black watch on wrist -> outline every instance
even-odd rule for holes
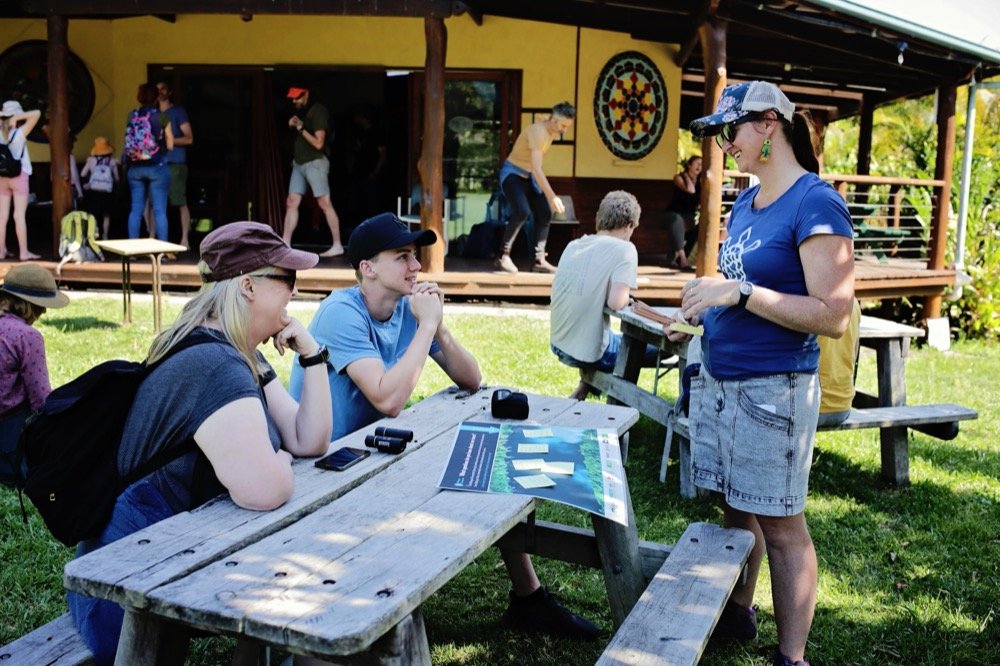
[[[321,364],[325,364],[328,360],[329,353],[327,348],[325,345],[320,347],[315,354],[308,356],[304,356],[300,355],[298,361],[300,366],[304,368]]]
[[[750,297],[753,292],[754,286],[751,282],[744,281],[739,284],[739,295],[738,307],[745,308]]]

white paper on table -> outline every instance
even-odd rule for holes
[[[519,477],[514,477],[514,481],[520,484],[523,488],[530,489],[549,487],[553,487],[557,484],[554,481],[544,474],[537,474],[539,475],[534,475]]]
[[[518,471],[535,470],[542,470],[546,463],[541,457],[536,459],[521,459],[513,460],[512,463],[513,468]]]
[[[549,450],[548,444],[518,444],[517,453],[547,454]]]

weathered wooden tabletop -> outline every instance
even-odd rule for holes
[[[344,472],[322,471],[307,460],[295,462],[296,492],[285,506],[267,513],[240,509],[222,497],[196,510],[173,517],[66,565],[65,584],[69,589],[118,602],[129,610],[118,658],[143,658],[157,641],[148,641],[149,626],[167,619],[210,631],[252,637],[304,655],[333,656],[360,653],[417,612],[421,603],[532,512],[535,500],[527,496],[450,492],[437,488],[459,424],[465,420],[493,420],[489,412],[491,390],[485,388],[471,395],[453,389],[440,392],[381,424],[413,430],[416,438],[400,456],[376,453]],[[611,428],[623,435],[639,417],[634,409],[532,395],[530,420],[543,424]],[[637,548],[634,521],[630,529],[609,528],[611,536],[597,538],[613,545],[618,540]],[[130,618],[145,622],[144,647],[128,643]],[[332,446],[360,446],[376,424],[335,442]]]

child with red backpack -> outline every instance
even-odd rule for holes
[[[97,137],[89,156],[80,174],[82,178],[89,178],[82,188],[86,191],[86,210],[97,219],[103,221],[101,238],[105,239],[109,237],[111,214],[114,198],[113,193],[116,185],[119,181],[118,164],[113,155],[114,149],[105,137]]]
[[[154,84],[144,83],[139,86],[137,96],[140,107],[132,110],[127,121],[122,162],[127,166],[127,175],[131,196],[131,208],[128,221],[128,238],[139,238],[140,225],[147,198],[151,200],[156,227],[156,237],[164,241],[168,240],[167,206],[170,186],[170,174],[166,162],[166,152],[173,148],[173,135],[168,117],[160,112],[157,104],[158,92]]]

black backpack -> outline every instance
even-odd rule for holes
[[[6,144],[0,143],[0,177],[14,178],[19,176],[22,170],[21,157],[15,159],[8,145],[13,142],[17,129],[15,128],[11,133]]]
[[[196,331],[176,344],[169,353],[152,365],[124,360],[111,360],[96,366],[70,382],[52,391],[39,411],[29,417],[22,430],[18,444],[18,469],[23,475],[18,485],[34,504],[52,534],[65,545],[74,546],[81,541],[99,536],[109,521],[118,497],[129,485],[184,454],[197,449],[194,440],[189,439],[161,451],[123,476],[118,471],[118,455],[125,424],[140,384],[160,363],[179,351],[200,344],[221,341],[207,333]],[[22,502],[22,516],[27,521]]]

